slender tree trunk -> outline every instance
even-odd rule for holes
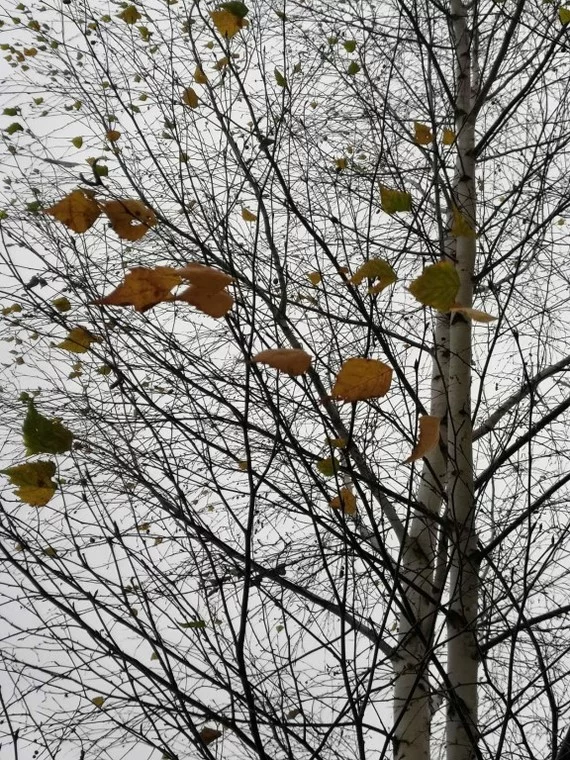
[[[450,551],[448,641],[448,686],[447,751],[448,760],[470,760],[477,752],[477,674],[478,660],[476,636],[476,626],[478,599],[478,568],[472,560],[476,549],[473,474],[471,404],[471,323],[464,315],[454,313],[450,325],[450,358],[448,400],[449,406],[448,445],[449,463],[448,486],[448,512],[450,528]],[[467,18],[467,8],[458,0],[451,0],[457,76],[456,119],[457,148],[453,195],[456,247],[456,266],[460,279],[460,287],[457,299],[461,305],[471,307],[476,248],[475,231],[476,211],[474,144],[475,130],[475,115],[472,109],[473,44]]]

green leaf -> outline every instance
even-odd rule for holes
[[[355,49],[357,44],[355,40],[348,40],[343,43],[343,45],[344,49],[349,53],[353,53]]]
[[[6,128],[5,131],[8,135],[12,135],[20,131],[24,131],[24,130],[23,126],[19,123],[18,122],[14,122]]]
[[[380,186],[381,198],[381,207],[386,213],[391,214],[399,212],[406,212],[411,211],[412,203],[411,194],[405,191],[394,190],[382,185]]]
[[[206,627],[207,623],[203,620],[196,620],[182,623],[178,623],[179,626],[184,629],[202,629]]]
[[[52,305],[60,312],[68,312],[71,308],[71,303],[67,297],[60,297],[52,300]]]
[[[83,143],[83,138],[80,136],[78,136],[71,139],[72,144],[75,148],[79,149],[82,147]]]
[[[56,419],[48,419],[38,412],[32,399],[28,403],[28,411],[23,424],[23,441],[28,455],[43,453],[60,454],[70,450],[73,440],[73,433]]]
[[[275,78],[277,85],[283,88],[287,88],[287,81],[284,75],[276,68],[275,68],[274,72]]]
[[[569,23],[570,23],[570,8],[561,7],[559,10],[559,19],[562,25],[565,26]]]
[[[245,18],[249,12],[249,10],[244,3],[237,0],[232,0],[222,3],[217,7],[228,11],[238,18]]]
[[[12,485],[17,486],[16,495],[24,502],[36,507],[45,506],[53,496],[58,485],[51,480],[57,469],[53,462],[40,460],[10,467],[0,471],[8,476]]]
[[[408,289],[417,300],[424,305],[429,306],[443,312],[448,312],[454,304],[460,285],[459,275],[453,263],[448,261],[443,261],[426,267],[420,276],[411,283]]]
[[[355,75],[360,71],[360,67],[358,63],[356,61],[352,61],[348,67],[347,72],[350,76],[354,76]]]
[[[10,116],[17,116],[20,111],[21,110],[17,107],[8,107],[3,110],[3,115]]]
[[[137,9],[134,5],[129,5],[117,16],[127,24],[132,25],[136,23],[140,18],[141,20],[141,15]]]
[[[323,476],[328,477],[333,477],[338,470],[339,463],[337,459],[333,457],[328,457],[330,458],[323,459],[317,462],[317,469]]]

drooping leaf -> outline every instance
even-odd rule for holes
[[[197,94],[192,87],[189,87],[184,90],[182,97],[183,103],[193,109],[197,108],[199,104],[199,99]]]
[[[353,76],[360,72],[360,66],[356,61],[352,61],[349,65],[347,69],[347,74],[351,76]]]
[[[284,75],[276,68],[275,67],[274,72],[275,80],[278,86],[284,88],[288,87],[287,86],[287,81]]]
[[[456,304],[450,308],[450,312],[455,312],[463,314],[464,316],[473,321],[483,323],[489,323],[496,320],[498,318],[483,311],[469,307],[466,307]]]
[[[208,745],[215,741],[222,736],[222,732],[218,730],[206,727],[199,732],[200,738],[205,745]]]
[[[71,303],[67,297],[60,297],[52,300],[52,305],[60,312],[68,312],[71,308]]]
[[[136,23],[142,17],[135,5],[129,5],[117,16],[127,24],[132,25]]]
[[[347,359],[343,364],[337,376],[330,396],[335,400],[352,402],[382,397],[387,393],[390,387],[392,378],[392,370],[389,366],[378,360],[359,357]]]
[[[99,216],[101,212],[100,204],[85,190],[77,189],[43,212],[47,214],[66,225],[68,228],[77,233],[84,233],[90,228]]]
[[[440,436],[440,417],[428,415],[424,415],[419,418],[419,439],[411,454],[403,463],[405,464],[413,462],[425,456],[438,445]]]
[[[111,143],[113,143],[119,140],[121,133],[117,130],[111,129],[106,132],[106,139]]]
[[[241,215],[244,220],[244,221],[251,222],[255,222],[257,219],[257,215],[245,208],[246,207],[242,208]]]
[[[180,269],[176,270],[183,279],[187,280],[194,286],[207,294],[214,294],[222,290],[233,282],[233,278],[229,275],[222,271],[197,262],[193,262]]]
[[[16,133],[24,130],[23,126],[19,123],[18,122],[14,122],[7,127],[6,127],[4,131],[9,135],[12,135]]]
[[[225,38],[230,39],[238,33],[243,28],[247,25],[247,21],[244,19],[225,9],[220,7],[219,9],[209,12],[213,23],[220,35]]]
[[[219,5],[219,8],[223,9],[228,11],[238,18],[245,18],[249,12],[249,10],[245,4],[239,0],[229,0],[228,2],[224,2]]]
[[[121,239],[132,241],[136,241],[144,237],[150,228],[157,224],[157,219],[154,211],[146,206],[140,200],[134,199],[123,199],[105,202],[103,205],[103,209],[110,221],[112,228]]]
[[[202,66],[198,65],[195,70],[194,75],[194,81],[199,84],[207,84],[208,79],[203,70]]]
[[[71,142],[75,148],[80,149],[83,145],[83,137],[79,136],[77,136],[73,138],[72,137]]]
[[[417,145],[427,145],[432,142],[433,136],[430,128],[426,125],[416,121],[414,124],[415,136],[414,138]]]
[[[335,160],[335,166],[338,172],[344,171],[347,167],[348,162],[346,157],[342,157]]]
[[[472,239],[476,237],[476,233],[474,225],[467,215],[461,212],[455,205],[452,210],[453,218],[452,226],[450,231],[452,236],[457,237],[466,237]]]
[[[27,455],[33,455],[42,453],[61,454],[70,450],[73,442],[73,433],[58,420],[45,418],[36,408],[32,398],[28,402],[28,410],[23,423],[23,442],[26,448]]]
[[[35,507],[41,507],[46,505],[54,495],[57,485],[51,478],[55,475],[56,467],[54,462],[39,460],[18,465],[4,469],[2,473],[8,476],[12,485],[17,486],[16,495],[21,501]]]
[[[357,510],[356,503],[356,498],[349,487],[342,487],[338,495],[329,502],[329,506],[334,509],[339,509],[344,513],[350,515],[355,515]]]
[[[383,185],[380,185],[381,201],[382,210],[389,214],[411,211],[412,205],[412,200],[410,192],[391,189]]]
[[[343,46],[345,50],[349,53],[351,53],[355,51],[356,47],[357,44],[355,40],[347,40],[343,42]]]
[[[136,267],[125,276],[123,283],[105,297],[93,301],[92,303],[97,305],[134,306],[137,311],[144,312],[169,298],[172,288],[180,284],[182,278],[178,270],[168,267],[157,267],[152,269],[143,267]]]
[[[312,272],[307,274],[307,276],[310,282],[315,286],[319,285],[322,279],[322,276],[320,272]]]
[[[570,8],[560,7],[558,12],[560,23],[564,26],[570,23]]]
[[[359,285],[365,279],[378,280],[378,283],[373,283],[368,292],[371,294],[376,294],[397,281],[397,276],[390,264],[382,259],[370,259],[360,266],[350,279],[351,284]]]
[[[216,319],[225,316],[232,308],[234,301],[233,297],[224,289],[214,292],[210,292],[192,284],[191,286],[178,295],[172,298],[172,300],[186,302],[193,306],[205,314]]]
[[[411,283],[408,289],[417,300],[424,305],[429,306],[443,312],[448,312],[454,304],[460,285],[459,275],[453,263],[445,261],[426,267],[420,276]]]
[[[92,704],[98,708],[102,708],[105,702],[106,701],[104,697],[100,696],[96,696],[91,699]]]
[[[339,464],[338,460],[334,457],[329,457],[318,461],[316,466],[318,470],[323,476],[328,477],[333,477],[338,471]]]
[[[447,128],[443,130],[443,134],[442,141],[444,145],[451,145],[455,142],[456,136],[455,131]]]
[[[86,329],[80,326],[79,326],[72,329],[64,340],[56,345],[57,348],[71,352],[80,354],[88,351],[92,343],[100,343],[101,341],[100,337],[95,336]]]
[[[270,349],[262,351],[252,358],[252,362],[265,364],[293,376],[301,375],[306,373],[311,365],[312,358],[308,353],[301,349],[294,349],[283,348],[279,349]]]
[[[347,444],[347,441],[343,438],[330,438],[330,436],[327,440],[329,445],[333,448],[345,448]]]

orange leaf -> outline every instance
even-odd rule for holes
[[[352,515],[356,514],[357,509],[356,506],[356,499],[350,488],[344,487],[340,489],[339,495],[335,497],[329,502],[329,506],[334,509],[341,509],[345,514]]]
[[[364,358],[351,358],[344,362],[337,376],[331,393],[332,399],[352,402],[360,400],[365,400],[384,396],[390,388],[392,376],[392,369],[381,361]]]
[[[419,417],[419,439],[417,444],[408,458],[402,463],[405,464],[413,462],[425,456],[438,445],[440,436],[440,417],[427,415]]]
[[[191,286],[170,300],[181,301],[187,302],[212,318],[220,318],[226,315],[232,307],[234,300],[232,296],[225,290],[217,290],[215,293],[194,285]]]
[[[187,279],[190,283],[206,293],[213,294],[218,292],[233,282],[233,278],[224,272],[210,267],[197,262],[191,262],[181,269],[177,270],[183,279]]]
[[[457,312],[462,314],[473,321],[484,323],[489,323],[496,320],[498,318],[483,311],[476,309],[455,304],[450,310],[452,312]]]
[[[108,295],[91,303],[98,305],[134,306],[137,311],[143,312],[168,299],[172,288],[180,283],[181,277],[179,271],[168,267],[157,267],[153,269],[138,266],[126,275],[123,283]]]
[[[92,226],[101,213],[101,209],[98,203],[88,192],[80,189],[77,189],[44,212],[61,222],[76,233],[84,233]]]
[[[109,142],[114,143],[120,138],[121,134],[118,130],[109,129],[106,134],[106,138]]]
[[[293,376],[297,376],[306,373],[311,364],[312,358],[308,353],[301,349],[270,349],[262,351],[252,358],[252,362],[265,364]]]
[[[113,229],[121,239],[132,241],[140,240],[148,231],[152,227],[156,225],[157,221],[155,213],[149,208],[144,205],[140,200],[132,199],[122,199],[107,202],[103,205],[104,210],[110,221]]]
[[[257,215],[245,208],[246,207],[242,208],[241,215],[244,220],[244,221],[251,222],[255,222],[257,219]]]

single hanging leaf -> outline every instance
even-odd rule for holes
[[[18,487],[15,493],[22,502],[34,507],[43,507],[52,499],[58,485],[50,479],[55,475],[56,467],[54,462],[40,460],[7,468],[0,471],[9,477],[11,484]]]
[[[460,280],[455,266],[450,262],[439,262],[425,268],[422,274],[411,283],[408,289],[417,300],[424,305],[429,306],[443,312],[448,312],[454,304],[460,285]]]
[[[207,624],[205,620],[195,620],[191,621],[179,623],[179,626],[184,629],[201,629],[206,628]]]
[[[347,167],[348,162],[346,157],[342,157],[335,160],[335,165],[337,172],[339,172],[344,171]]]
[[[317,469],[323,476],[328,477],[333,477],[338,471],[339,464],[338,460],[334,457],[328,457],[317,462]]]
[[[157,219],[154,212],[139,200],[133,199],[122,199],[107,202],[103,204],[103,209],[110,221],[112,228],[121,239],[132,241],[136,241],[144,237],[150,228],[157,224]]]
[[[397,275],[391,266],[385,261],[381,259],[370,259],[361,265],[350,279],[350,282],[355,285],[359,285],[364,279],[378,280],[378,282],[372,285],[369,289],[369,294],[376,294],[397,281]]]
[[[322,279],[320,272],[312,272],[307,274],[307,277],[313,286],[315,286],[319,285]]]
[[[246,208],[242,208],[241,215],[244,220],[248,222],[255,222],[257,219],[257,215],[253,213]]]
[[[474,226],[470,219],[456,207],[453,207],[452,211],[453,217],[453,221],[450,232],[453,237],[466,237],[472,239],[476,237],[476,234]]]
[[[423,124],[419,122],[414,122],[415,138],[415,143],[419,145],[427,145],[432,142],[433,138],[432,132],[428,126]]]
[[[455,131],[451,129],[444,129],[443,134],[442,141],[444,145],[451,145],[455,142],[456,136]]]
[[[199,99],[197,94],[192,87],[189,87],[184,90],[182,97],[182,102],[186,105],[193,109],[197,108],[199,104]]]
[[[343,364],[336,378],[331,394],[332,399],[342,401],[353,402],[381,397],[387,394],[390,387],[392,378],[392,370],[389,366],[378,360],[357,357],[346,360]]]
[[[75,148],[80,149],[83,145],[83,139],[80,135],[71,139],[71,142]]]
[[[43,212],[61,222],[74,232],[79,233],[84,233],[90,228],[99,216],[101,212],[100,204],[92,197],[88,191],[84,191],[80,189],[76,189],[70,194],[51,207]]]
[[[60,312],[68,312],[71,308],[71,303],[67,297],[60,297],[52,300],[52,305]]]
[[[305,374],[311,366],[312,357],[308,353],[301,349],[291,349],[284,348],[280,349],[270,349],[262,351],[252,358],[252,362],[265,364],[273,368],[284,372],[292,376],[296,376]]]
[[[343,46],[345,50],[349,53],[351,53],[355,51],[356,47],[357,44],[355,40],[347,40],[343,42]]]
[[[102,708],[105,702],[105,698],[101,696],[97,696],[93,698],[92,699],[91,701],[93,705],[95,705],[98,709]]]
[[[90,302],[96,305],[134,306],[137,311],[144,312],[162,302],[169,299],[172,288],[180,284],[182,278],[178,270],[168,267],[157,267],[153,269],[142,267],[136,267],[125,276],[123,283],[105,297]]]
[[[357,74],[360,70],[360,66],[359,65],[356,61],[352,61],[349,65],[347,69],[347,74],[351,76],[353,76]]]
[[[565,26],[570,23],[570,8],[561,7],[559,10],[559,17],[560,23],[564,26]]]
[[[498,318],[483,311],[469,307],[466,307],[456,304],[450,308],[450,312],[456,312],[462,314],[473,321],[483,323],[489,323],[496,320]]]
[[[55,347],[75,353],[84,353],[88,351],[92,343],[100,343],[101,339],[95,336],[83,327],[79,326],[72,329],[64,340],[55,346]]]
[[[249,12],[249,10],[245,4],[239,0],[230,0],[227,2],[221,3],[218,7],[228,11],[238,18],[245,18]]]
[[[419,418],[419,439],[417,444],[408,458],[402,463],[405,464],[413,462],[425,456],[438,445],[440,436],[440,417],[427,415],[424,415]]]
[[[276,68],[274,70],[274,74],[276,82],[279,87],[286,88],[287,86],[287,81],[284,75]]]
[[[120,131],[114,130],[108,130],[106,133],[106,139],[111,143],[118,141],[121,135]]]
[[[31,455],[43,453],[60,454],[70,450],[73,442],[73,433],[58,420],[46,418],[35,408],[34,402],[31,398],[28,403],[28,411],[23,423],[23,439],[27,455]]]
[[[202,66],[198,65],[195,70],[194,75],[194,81],[199,84],[208,84],[208,79],[204,72]]]
[[[350,515],[355,515],[357,510],[356,503],[356,499],[350,488],[344,487],[340,489],[339,495],[335,497],[329,502],[329,506],[334,509],[339,509],[344,513]]]
[[[142,16],[134,5],[128,5],[119,15],[117,16],[127,24],[132,25],[136,23]]]
[[[225,316],[232,308],[234,301],[233,297],[224,289],[213,293],[196,286],[192,285],[178,295],[172,298],[171,300],[184,302],[188,303],[207,315],[216,319]]]
[[[218,8],[220,9],[208,12],[214,25],[221,36],[230,39],[238,33],[242,28],[247,26],[247,21],[244,19],[223,8]]]
[[[215,741],[222,736],[222,732],[211,728],[205,727],[200,731],[199,735],[202,741],[206,745],[208,745]]]
[[[380,184],[381,202],[382,210],[389,214],[411,211],[412,205],[412,201],[411,194],[405,191],[394,190]]]

